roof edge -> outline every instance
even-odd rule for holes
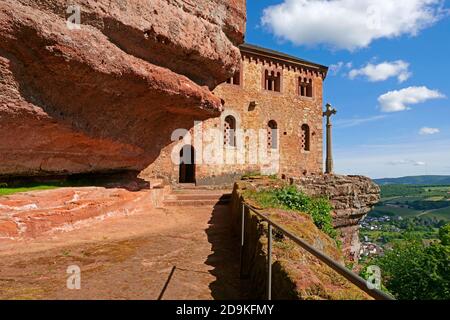
[[[319,69],[324,72],[326,77],[329,67],[313,62],[309,61],[293,56],[277,51],[250,44],[245,43],[241,45],[240,44],[239,49],[243,52],[251,53],[265,56],[271,58],[277,58],[285,61],[304,66]]]

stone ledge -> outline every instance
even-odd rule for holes
[[[341,231],[341,239],[343,243],[343,249],[347,257],[352,260],[357,261],[359,258],[360,243],[359,238],[359,223],[372,208],[380,199],[380,188],[368,177],[354,175],[350,176],[336,175],[324,175],[314,175],[298,178],[293,178],[292,183],[298,186],[304,192],[309,195],[318,196],[323,196],[329,198],[334,209],[333,214],[334,226]]]

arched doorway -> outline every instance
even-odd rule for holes
[[[225,146],[236,147],[236,119],[232,116],[230,115],[225,118],[224,125],[224,144]]]
[[[271,119],[268,123],[268,128],[267,143],[268,149],[277,149],[278,147],[278,129],[276,121],[272,120]]]
[[[195,183],[195,151],[193,145],[185,145],[180,151],[180,155],[179,176],[179,183]]]

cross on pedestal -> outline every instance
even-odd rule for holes
[[[331,130],[332,126],[331,121],[331,116],[336,114],[337,113],[336,109],[332,108],[331,104],[328,103],[326,106],[326,110],[327,111],[323,112],[323,116],[327,118],[326,129],[327,130],[326,135],[326,144],[327,148],[326,161],[326,168],[325,173],[328,174],[332,174],[333,172],[333,167],[332,146],[332,134]]]

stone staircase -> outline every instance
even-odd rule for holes
[[[172,207],[176,206],[180,207],[197,206],[205,206],[226,205],[230,203],[231,197],[231,190],[219,189],[209,189],[201,187],[197,187],[192,184],[182,184],[184,185],[175,186],[170,194],[166,195],[162,204],[166,207]]]

